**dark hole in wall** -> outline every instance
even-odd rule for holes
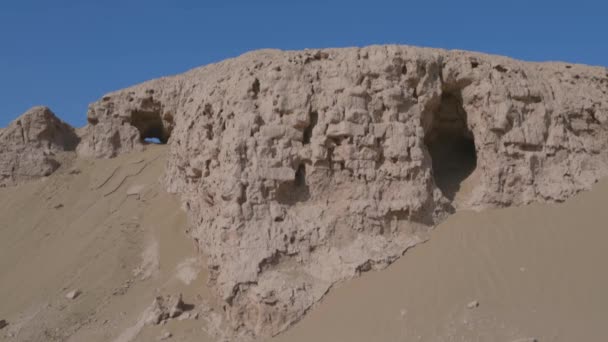
[[[434,114],[429,128],[425,135],[425,143],[432,159],[432,166],[434,181],[437,186],[449,200],[453,200],[456,194],[460,190],[461,184],[475,169],[477,165],[477,158],[474,137],[467,125],[467,114],[462,105],[462,97],[458,94],[447,93],[442,96],[441,104]]]
[[[310,115],[310,122],[308,126],[305,129],[303,133],[303,144],[309,144],[312,136],[312,132],[318,121],[318,113],[316,112],[311,112]]]
[[[292,205],[296,203],[301,202],[307,201],[310,197],[310,190],[306,180],[306,164],[301,163],[298,167],[295,173],[295,179],[292,181],[283,183],[277,188],[276,193],[276,198],[277,202],[284,204]]]
[[[256,78],[252,84],[251,89],[254,100],[255,98],[256,100],[260,91],[260,83],[258,79]]]
[[[154,111],[134,111],[131,115],[131,119],[130,124],[138,129],[142,143],[165,144],[168,142],[171,133],[162,120],[160,112]]]
[[[295,173],[295,181],[294,181],[296,188],[301,188],[306,187],[306,169],[305,164],[300,164],[298,168]]]

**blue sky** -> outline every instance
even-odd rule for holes
[[[0,128],[33,105],[48,105],[63,119],[76,126],[85,125],[87,106],[105,93],[150,79],[183,71],[259,48],[301,49],[306,48],[354,46],[391,43],[472,50],[505,55],[527,60],[559,60],[596,65],[608,66],[608,4],[605,0],[585,1],[508,0],[500,1],[403,1],[381,0],[322,1],[318,0],[297,1],[261,0],[256,1],[130,0],[89,1],[85,0],[1,0],[0,5]]]

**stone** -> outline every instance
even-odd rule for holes
[[[337,124],[330,124],[325,134],[329,137],[340,137],[357,136],[361,136],[365,134],[365,128],[363,125],[355,124],[348,122],[341,122]]]
[[[6,327],[7,325],[8,327],[8,324],[6,320],[2,319],[1,321],[0,319],[0,330]]]
[[[173,336],[172,333],[168,332],[163,332],[157,339],[157,340],[162,341],[170,339]]]
[[[146,148],[143,139],[155,136],[170,146],[163,181],[167,190],[180,195],[193,226],[190,232],[208,256],[211,289],[223,304],[226,333],[248,337],[273,337],[296,322],[336,284],[368,271],[382,269],[400,257],[408,248],[425,240],[427,232],[457,209],[477,209],[523,205],[535,202],[562,202],[608,175],[608,82],[606,68],[550,63],[527,63],[504,57],[468,52],[393,45],[311,51],[263,50],[107,94],[89,106],[88,121],[77,149],[79,156],[106,158]],[[455,196],[456,175],[474,174],[477,179],[468,197]],[[459,173],[442,172],[441,165],[457,165]],[[454,154],[448,147],[459,147],[463,154]]]
[[[185,312],[187,313],[184,313],[180,315],[179,315],[178,319],[179,321],[191,319],[192,318],[189,312]]]
[[[76,167],[72,168],[67,172],[71,175],[77,175],[81,174],[82,171],[78,168],[74,168]]]
[[[180,293],[179,295],[172,299],[169,305],[169,317],[171,318],[175,318],[181,315],[185,310],[185,306],[182,300],[182,296]]]
[[[144,323],[148,325],[156,325],[163,324],[168,320],[178,317],[188,309],[182,300],[182,295],[180,294],[175,296],[170,295],[166,296],[160,296],[156,297],[151,305],[144,311],[143,318]]]
[[[281,181],[289,181],[294,180],[295,176],[295,172],[292,168],[286,167],[280,167],[276,168],[268,168],[262,171],[263,177],[267,179]]]
[[[150,307],[145,310],[143,316],[143,320],[146,325],[159,325],[169,317],[165,303],[165,299],[161,296],[156,297]]]
[[[73,300],[77,298],[81,293],[82,292],[78,289],[74,289],[66,294],[65,297],[67,299]]]
[[[61,153],[74,151],[80,139],[73,128],[56,117],[54,113],[47,107],[33,107],[11,123],[8,127],[0,130],[0,187],[12,186],[51,175],[62,165]]]
[[[139,184],[137,185],[133,185],[127,189],[126,194],[128,196],[138,196],[142,193],[146,186],[147,185]]]
[[[473,309],[479,307],[479,302],[477,301],[472,301],[468,303],[467,306],[468,309]]]

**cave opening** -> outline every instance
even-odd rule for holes
[[[467,124],[467,114],[462,104],[462,95],[455,93],[443,93],[440,104],[426,125],[425,142],[432,160],[432,169],[434,180],[436,185],[448,199],[453,200],[460,191],[464,181],[475,171],[477,164],[477,153],[473,134]]]
[[[293,181],[286,182],[282,184],[277,188],[275,196],[277,202],[284,204],[293,205],[299,202],[304,202],[310,199],[310,188],[307,182],[306,169],[307,168],[305,163],[300,163],[295,173],[295,177]]]
[[[165,144],[168,142],[170,135],[170,131],[166,126],[161,117],[160,113],[157,111],[134,111],[131,115],[131,119],[130,124],[139,130],[141,142],[147,144]]]

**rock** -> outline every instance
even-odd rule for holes
[[[170,339],[172,336],[173,335],[169,332],[165,332],[161,334],[157,339],[157,340],[161,341]]]
[[[295,179],[295,172],[292,168],[286,167],[280,167],[278,168],[270,168],[263,170],[262,175],[267,179],[281,181],[290,181]]]
[[[179,295],[171,299],[171,301],[169,305],[169,317],[171,318],[175,318],[181,315],[185,310],[185,306],[182,300],[182,296],[180,293]]]
[[[82,292],[78,289],[74,289],[66,294],[65,297],[67,299],[73,300],[77,298],[81,293]]]
[[[68,172],[68,174],[72,175],[76,175],[81,174],[82,171],[78,168],[71,168]]]
[[[179,321],[186,320],[190,319],[191,317],[190,313],[186,312],[187,313],[182,313],[184,314],[179,315],[178,319]]]
[[[7,128],[0,130],[0,187],[11,186],[50,175],[61,166],[61,160],[57,154],[68,151],[74,151],[79,140],[73,128],[57,118],[49,108],[43,107],[34,107],[9,124]]]
[[[522,205],[534,202],[560,202],[589,187],[608,172],[608,81],[605,68],[548,63],[526,63],[499,56],[392,45],[311,51],[261,50],[171,77],[161,78],[109,94],[91,105],[78,154],[102,158],[144,149],[143,139],[155,136],[170,145],[163,182],[169,192],[180,194],[193,226],[190,233],[208,256],[211,288],[225,309],[226,330],[236,335],[260,337],[274,336],[298,320],[335,284],[369,270],[380,269],[395,261],[410,247],[424,240],[428,231],[456,210]],[[478,180],[468,196],[455,196],[459,182],[472,172]],[[454,165],[458,172],[442,169],[440,165]]]
[[[157,325],[169,318],[169,314],[167,309],[165,305],[164,306],[165,300],[163,297],[156,297],[151,305],[144,313],[144,323],[148,325]]]
[[[8,327],[8,324],[6,320],[2,319],[1,321],[0,319],[0,330],[6,327],[7,325]]]
[[[126,194],[128,196],[139,196],[146,186],[141,184],[139,185],[134,185],[128,188]]]
[[[478,307],[479,306],[479,302],[477,301],[472,301],[468,303],[467,306],[468,309],[473,309]]]
[[[357,136],[361,136],[365,134],[365,126],[348,122],[341,122],[337,124],[330,124],[327,129],[326,134],[329,137],[340,137]]]
[[[165,323],[167,320],[179,317],[188,307],[183,303],[181,294],[175,296],[162,296],[156,297],[151,305],[144,313],[144,323],[150,325],[157,325]]]

